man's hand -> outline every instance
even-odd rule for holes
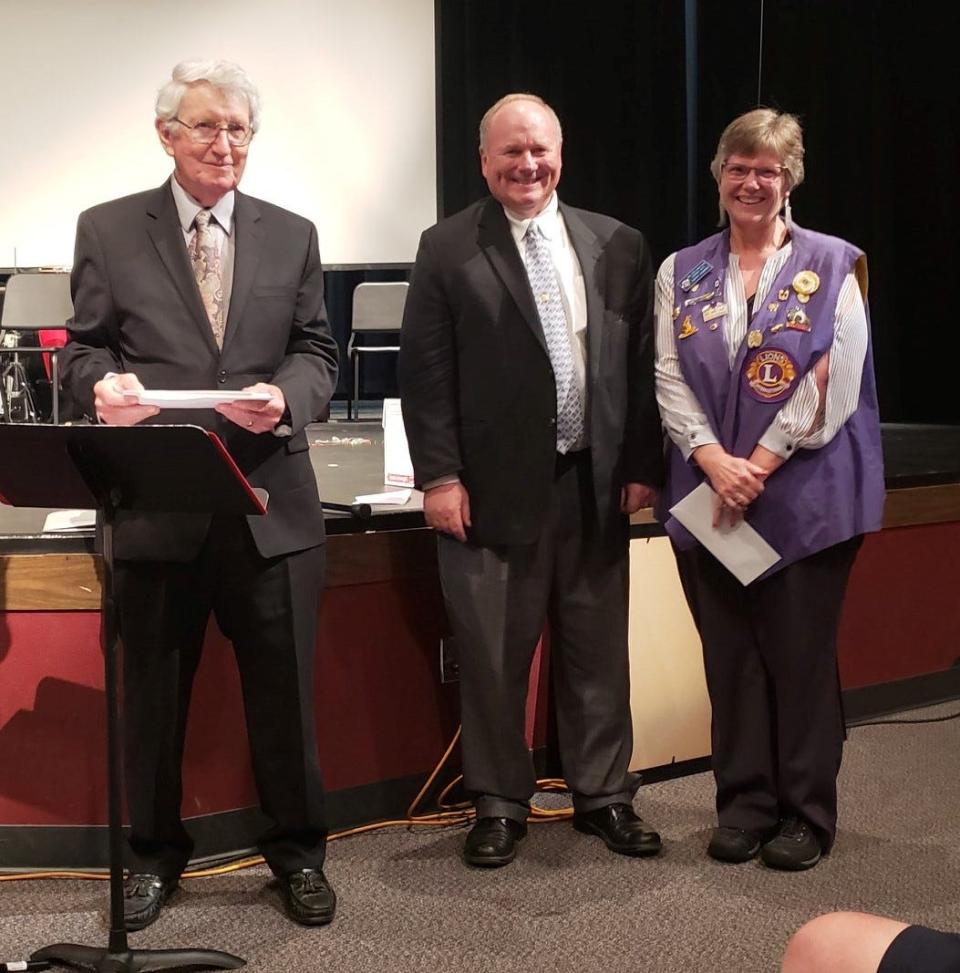
[[[711,487],[727,508],[742,515],[742,511],[762,493],[767,472],[764,468],[746,459],[733,456],[725,451],[719,444],[707,444],[696,449],[692,454],[694,459],[708,477]]]
[[[232,422],[252,433],[259,434],[273,431],[284,413],[286,406],[284,395],[279,387],[261,382],[243,389],[246,392],[270,393],[269,401],[242,401],[220,404],[215,407],[216,411]]]
[[[155,406],[144,406],[137,404],[136,397],[123,395],[123,391],[145,392],[144,388],[135,373],[123,373],[113,375],[96,383],[93,390],[96,416],[102,423],[119,426],[132,426],[160,413],[160,409]]]
[[[624,484],[621,490],[621,511],[627,515],[631,515],[641,508],[652,507],[656,500],[657,493],[654,488],[640,483],[632,482]]]
[[[460,482],[453,482],[435,486],[424,492],[423,511],[427,525],[451,536],[462,542],[466,541],[466,528],[471,527],[469,495]]]

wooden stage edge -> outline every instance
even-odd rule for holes
[[[86,553],[51,553],[47,554],[0,554],[0,611],[59,611],[98,610],[100,602],[99,557]],[[433,569],[433,535],[424,529],[410,530],[331,535],[327,540],[328,567],[326,584],[328,588],[386,581],[391,578],[420,576]],[[960,483],[889,490],[887,494],[883,529],[900,528],[960,520]],[[650,510],[642,510],[631,519],[634,525],[655,524]]]

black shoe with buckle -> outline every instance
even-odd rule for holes
[[[336,895],[321,869],[305,868],[277,878],[286,915],[295,922],[307,926],[318,926],[330,923],[334,917],[336,905]]]
[[[657,855],[661,849],[661,838],[657,832],[646,829],[643,821],[628,803],[614,803],[592,811],[575,813],[573,819],[573,826],[579,832],[599,836],[611,851],[625,855],[643,857]]]
[[[804,870],[814,867],[822,857],[823,851],[820,841],[807,823],[797,818],[789,818],[782,821],[775,837],[763,845],[760,856],[764,864],[771,868],[792,871]]]
[[[707,849],[707,854],[716,860],[728,863],[743,863],[754,859],[760,851],[761,845],[761,838],[756,832],[730,827],[719,827],[714,829]]]
[[[163,906],[178,886],[178,879],[165,879],[155,874],[147,873],[134,873],[125,880],[123,892],[124,922],[127,931],[142,930],[154,922],[159,916]]]
[[[515,859],[517,843],[525,837],[527,832],[527,824],[505,817],[481,817],[476,822],[467,836],[463,853],[463,862],[476,867],[499,867],[507,865]]]

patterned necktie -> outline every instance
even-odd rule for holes
[[[526,267],[547,346],[555,379],[557,400],[557,451],[565,454],[582,439],[584,431],[584,413],[581,393],[577,380],[567,324],[557,277],[547,244],[536,224],[532,221],[524,236]]]
[[[195,221],[196,230],[191,255],[192,266],[217,347],[222,350],[224,331],[223,266],[214,235],[210,228],[211,212],[204,209],[198,212]]]

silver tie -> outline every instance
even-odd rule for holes
[[[531,221],[524,237],[526,267],[546,342],[555,379],[557,400],[557,451],[565,454],[582,439],[584,430],[584,412],[582,398],[576,375],[568,328],[556,272],[547,245],[537,224]]]
[[[211,214],[209,210],[200,210],[195,217],[196,230],[191,253],[191,261],[204,306],[206,310],[213,335],[218,348],[222,350],[225,324],[224,317],[223,264],[210,226]]]

